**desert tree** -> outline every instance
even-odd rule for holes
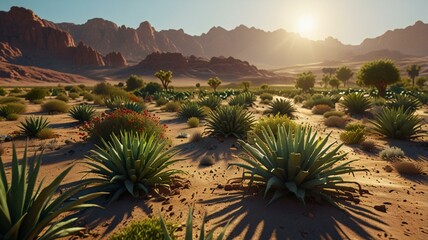
[[[261,90],[267,90],[269,88],[268,84],[261,84],[260,87]]]
[[[155,73],[155,75],[161,82],[164,89],[165,90],[169,89],[168,88],[168,86],[172,81],[172,72],[170,71],[159,70],[159,71]]]
[[[408,66],[406,70],[406,71],[408,75],[412,80],[412,85],[414,88],[415,84],[415,78],[419,76],[419,73],[421,69],[421,66],[414,64],[409,66]]]
[[[314,87],[316,76],[310,71],[306,72],[304,72],[297,75],[295,88],[299,88],[301,89],[305,92],[307,92]]]
[[[358,85],[371,86],[375,87],[378,91],[380,96],[385,97],[386,89],[388,85],[396,83],[400,80],[400,73],[398,69],[392,61],[387,59],[380,59],[382,60],[377,60],[365,63],[358,72],[357,77],[357,81]]]
[[[251,82],[245,81],[241,83],[243,84],[242,85],[243,87],[245,92],[248,92],[249,91],[250,83]]]
[[[325,87],[323,88],[326,88],[327,90],[331,77],[327,74],[323,74],[321,81],[321,85]]]
[[[338,89],[340,85],[340,82],[338,78],[334,77],[330,78],[329,77],[329,81],[328,84],[333,88],[334,88]]]
[[[208,85],[212,87],[215,93],[217,88],[222,82],[218,77],[211,77],[213,78],[209,78],[208,81]]]
[[[345,66],[340,66],[336,71],[336,77],[339,81],[343,82],[344,86],[345,88],[346,86],[346,84],[353,75],[354,74],[352,70],[349,67]]]
[[[143,87],[144,83],[142,79],[136,75],[132,75],[127,79],[126,84],[126,90],[128,91],[132,91]]]
[[[326,67],[322,68],[322,70],[323,74],[327,74],[330,78],[334,73],[335,75],[336,69],[336,68],[329,67]]]

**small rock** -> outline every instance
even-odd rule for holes
[[[388,165],[386,165],[383,169],[387,172],[392,172],[393,170],[392,166]]]
[[[376,205],[375,204],[374,209],[381,212],[385,212],[386,214],[387,211],[386,206],[382,204],[383,205]]]
[[[67,145],[69,145],[74,143],[74,141],[67,139],[63,142]]]

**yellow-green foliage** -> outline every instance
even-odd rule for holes
[[[312,113],[318,115],[322,115],[327,112],[332,110],[331,107],[325,104],[317,104],[319,105],[315,105],[312,109]]]
[[[178,102],[169,102],[167,103],[161,108],[167,112],[178,112],[180,109],[181,104]]]
[[[194,128],[199,126],[199,118],[195,117],[192,117],[187,120],[187,125],[188,123],[189,127]]]
[[[55,99],[46,102],[41,106],[43,112],[54,113],[66,113],[69,111],[69,107],[65,102],[60,100]]]
[[[159,218],[149,218],[141,221],[133,222],[128,226],[122,229],[118,232],[113,235],[109,240],[156,240],[165,239],[165,237],[161,223]],[[169,222],[165,224],[172,239],[175,239],[173,234],[177,228],[173,224]]]

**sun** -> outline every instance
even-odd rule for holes
[[[313,17],[308,15],[302,15],[298,20],[297,24],[297,29],[300,35],[305,36],[307,36],[311,34],[314,30],[315,26],[315,22]]]

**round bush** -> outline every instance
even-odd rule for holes
[[[146,111],[139,113],[126,109],[118,109],[109,114],[103,114],[99,117],[93,118],[90,122],[86,122],[81,128],[82,131],[87,132],[81,134],[85,139],[87,138],[92,141],[99,143],[101,139],[110,139],[110,135],[113,133],[118,137],[121,131],[144,133],[148,136],[155,135],[164,138],[166,127],[166,125],[161,125],[160,120],[156,115],[150,114]]]
[[[323,115],[323,114],[332,110],[330,106],[328,105],[322,104],[318,104],[320,105],[315,105],[312,109],[312,113],[318,115]]]
[[[337,116],[330,116],[324,120],[324,124],[329,127],[334,127],[343,128],[346,124],[346,120],[344,118]]]
[[[178,102],[169,102],[165,104],[162,109],[166,111],[167,112],[178,112],[180,109],[181,104]]]
[[[8,114],[6,117],[6,120],[10,121],[14,121],[19,119],[19,114],[15,113],[10,113],[12,114]]]
[[[54,113],[66,113],[69,111],[69,107],[64,101],[58,100],[50,100],[43,104],[42,105],[42,110],[43,112]]]
[[[273,100],[273,95],[268,93],[263,93],[260,95],[260,99],[263,100],[271,100],[269,101]]]
[[[74,100],[78,98],[80,95],[77,93],[71,92],[70,94],[69,92],[69,97]]]
[[[44,99],[48,94],[48,89],[42,88],[33,88],[28,92],[26,93],[25,98],[26,99],[31,101],[35,100]]]
[[[59,93],[55,99],[60,100],[64,102],[68,102],[69,101],[69,97],[66,95],[62,93],[60,93],[60,95]]]
[[[323,115],[324,118],[328,118],[332,116],[335,116],[342,117],[346,114],[345,113],[338,111],[327,111],[329,112],[325,112]]]
[[[189,127],[193,128],[198,127],[200,122],[199,120],[200,119],[196,117],[192,117],[187,120],[187,125],[188,123]]]

